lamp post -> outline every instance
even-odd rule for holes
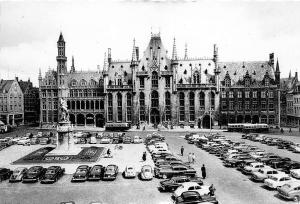
[[[211,105],[212,99],[211,101],[212,97],[212,91],[211,87],[212,83],[212,81],[210,78],[209,82],[210,90],[210,95],[209,93],[210,99],[209,103],[210,105],[209,109],[210,117],[210,134],[212,129],[212,125],[211,110]]]

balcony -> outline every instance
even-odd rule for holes
[[[139,76],[137,77],[142,76],[148,76],[148,72],[146,71],[138,71],[136,72],[136,76]]]
[[[132,85],[108,85],[107,88],[107,90],[132,90],[133,89]]]
[[[215,85],[213,84],[177,84],[177,89],[191,89],[206,88],[215,88]]]
[[[173,71],[161,71],[161,76],[172,76],[173,75]]]

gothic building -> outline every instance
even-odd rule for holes
[[[211,57],[193,58],[188,57],[186,46],[185,51],[185,56],[181,58],[177,56],[176,43],[174,38],[172,53],[170,58],[159,34],[152,34],[147,47],[141,56],[134,39],[132,49],[131,60],[114,60],[110,47],[104,61],[103,69],[92,72],[80,72],[76,70],[73,58],[70,71],[67,70],[67,59],[65,55],[66,45],[61,33],[57,45],[58,49],[57,64],[57,70],[48,70],[44,78],[39,73],[41,115],[40,119],[42,124],[52,124],[57,121],[60,116],[59,107],[59,98],[66,99],[70,113],[70,121],[76,125],[90,125],[102,127],[109,124],[117,127],[126,124],[139,124],[143,123],[156,124],[166,122],[176,125],[187,125],[202,128],[208,128],[219,123],[238,122],[275,122],[277,103],[275,99],[277,94],[276,90],[280,76],[279,68],[275,71],[273,58],[266,62],[235,62],[225,63],[218,60],[218,47],[214,45]],[[255,111],[250,111],[251,107],[256,107]],[[256,95],[257,100],[253,99]],[[229,119],[225,119],[228,115]]]

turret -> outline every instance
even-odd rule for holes
[[[278,59],[277,60],[275,74],[275,82],[278,86],[280,83],[280,71]]]
[[[70,72],[73,73],[75,72],[74,57],[72,55],[72,64]]]
[[[131,66],[133,67],[137,65],[138,63],[136,49],[135,43],[135,39],[134,38],[133,43],[132,58],[131,62]]]
[[[57,70],[58,74],[63,74],[67,73],[67,69],[66,65],[67,57],[65,55],[65,42],[62,34],[61,32],[58,40],[57,43],[58,52],[58,56],[56,57],[57,63]]]
[[[108,59],[108,64],[111,64],[112,59],[111,56],[111,48],[108,48],[108,56],[107,61]]]
[[[188,59],[187,47],[187,43],[185,43],[185,54],[184,58],[185,60]]]
[[[176,41],[174,36],[173,46],[172,55],[171,64],[173,65],[178,64],[177,52],[176,47]]]
[[[218,48],[216,44],[214,44],[213,58],[213,60],[216,64],[218,61]]]
[[[274,70],[274,53],[270,53],[269,56],[269,64]]]

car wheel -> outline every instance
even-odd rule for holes
[[[296,202],[300,201],[300,197],[298,196],[296,196],[292,199]]]

